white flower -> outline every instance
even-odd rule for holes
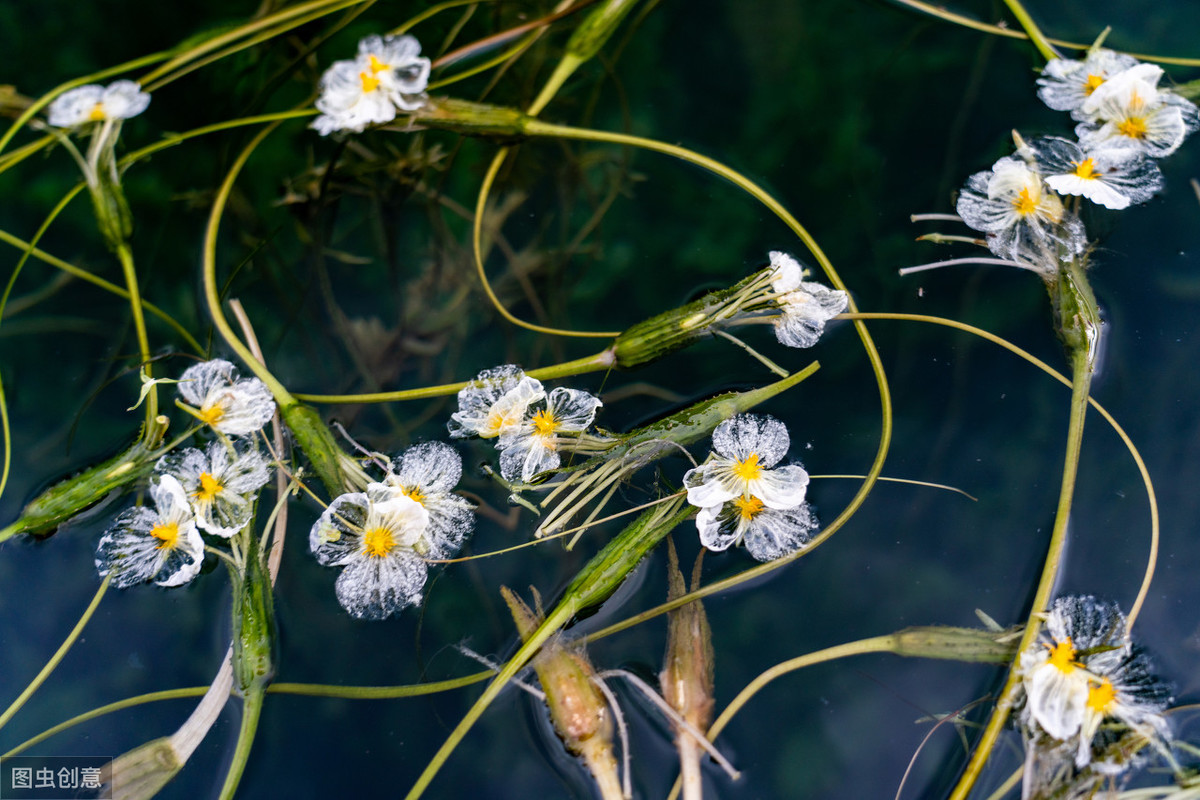
[[[311,126],[324,136],[335,131],[361,131],[370,124],[390,122],[396,115],[397,109],[411,111],[421,106],[431,66],[428,58],[419,57],[420,45],[412,36],[384,37],[373,35],[360,41],[356,59],[335,62],[321,77],[320,95],[315,105],[322,114],[314,120]]]
[[[223,441],[210,442],[206,453],[191,447],[165,456],[156,464],[156,470],[178,479],[192,505],[197,526],[208,533],[229,539],[249,522],[257,493],[270,477],[267,463],[253,443],[232,448]]]
[[[773,275],[771,280],[782,314],[773,322],[777,340],[786,346],[800,348],[812,347],[817,342],[824,329],[826,322],[845,310],[849,299],[846,292],[832,289],[819,283],[803,281],[803,269],[791,255],[778,251],[771,251],[769,255]]]
[[[704,463],[686,473],[684,479],[689,504],[702,508],[711,508],[739,498],[745,499],[756,498],[766,507],[781,510],[793,509],[804,501],[809,477],[802,467],[792,465],[772,469],[786,454],[791,443],[786,427],[778,419],[763,415],[741,414],[723,422],[714,430],[712,439],[714,451]]]
[[[228,435],[245,435],[261,430],[273,416],[276,405],[267,387],[257,378],[239,379],[236,366],[219,358],[190,366],[179,379],[179,393],[187,403],[194,407],[198,418],[219,432]]]
[[[425,536],[428,547],[427,558],[444,559],[454,555],[470,535],[474,527],[473,507],[468,501],[452,492],[461,477],[462,467],[461,458],[453,447],[441,442],[429,442],[413,446],[395,459],[382,483],[371,484],[367,490],[369,496],[387,499],[391,496],[404,495],[420,504],[428,514],[428,525]]]
[[[1082,116],[1077,113],[1092,94],[1109,78],[1140,63],[1131,56],[1102,48],[1097,48],[1089,53],[1084,60],[1050,59],[1037,82],[1039,86],[1038,95],[1051,109],[1062,111],[1071,111],[1076,118],[1082,120]]]
[[[101,576],[112,573],[114,584],[121,589],[147,580],[168,588],[190,582],[198,573],[204,560],[203,544],[184,490],[178,481],[169,475],[163,475],[149,487],[156,511],[140,506],[122,512],[99,540],[95,562]]]
[[[1161,172],[1154,160],[1135,149],[1114,147],[1088,152],[1072,141],[1055,137],[1035,139],[1030,146],[1035,154],[1040,171],[1045,175],[1045,183],[1061,195],[1080,195],[1107,208],[1117,210],[1125,208],[1132,204],[1145,202],[1162,189],[1164,184]]]
[[[128,80],[119,80],[105,87],[98,85],[87,85],[75,88],[63,93],[50,104],[47,113],[49,124],[56,127],[74,127],[94,122],[125,119],[138,115],[147,108],[151,95],[142,91],[136,82]]]
[[[502,450],[500,462],[502,476],[509,481],[520,480],[527,483],[537,474],[560,467],[561,461],[558,449],[563,442],[562,434],[581,433],[591,425],[597,410],[602,404],[598,398],[584,391],[559,387],[553,390],[545,400],[527,405],[525,418],[501,435],[497,448]]]
[[[1164,71],[1154,64],[1140,64],[1112,77],[1096,89],[1079,109],[1084,120],[1076,129],[1076,134],[1085,150],[1115,146],[1135,148],[1155,159],[1174,153],[1188,134],[1200,127],[1200,113],[1192,102],[1170,92],[1158,89],[1157,84]]]
[[[514,429],[521,424],[530,405],[545,398],[545,391],[540,381],[526,376],[517,365],[507,365],[483,371],[457,395],[459,411],[452,414],[448,427],[451,436],[457,438],[476,436],[483,438],[494,438]]]
[[[310,530],[310,549],[322,565],[344,567],[335,584],[335,593],[340,604],[355,618],[378,620],[386,618],[408,606],[419,604],[427,575],[427,568],[424,558],[429,551],[425,535],[430,516],[420,503],[405,495],[395,495],[376,503],[364,492],[339,495],[329,506]]]
[[[809,506],[803,502],[793,508],[781,510],[766,507],[758,497],[746,498],[739,497],[720,505],[702,509],[696,518],[701,544],[711,551],[721,551],[742,542],[752,557],[763,562],[774,560],[799,550],[807,543],[818,524]]]

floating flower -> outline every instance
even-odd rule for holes
[[[515,365],[506,365],[483,371],[457,395],[459,411],[452,414],[448,427],[451,436],[457,438],[476,436],[483,438],[495,438],[517,428],[525,418],[527,409],[534,403],[545,398],[545,391],[540,381],[527,376]]]
[[[105,87],[98,85],[86,85],[69,90],[58,97],[50,104],[47,113],[49,124],[56,127],[74,127],[94,122],[125,119],[141,114],[148,106],[151,95],[142,91],[138,83],[128,80],[119,80]]]
[[[1134,148],[1154,158],[1160,158],[1171,154],[1179,147],[1188,134],[1200,127],[1200,113],[1192,102],[1168,91],[1158,89],[1157,84],[1164,71],[1154,64],[1140,64],[1112,77],[1096,89],[1079,109],[1084,121],[1075,130],[1083,148],[1088,150],[1114,146]]]
[[[473,507],[468,501],[452,492],[461,478],[462,466],[461,458],[453,447],[441,442],[429,442],[413,446],[395,459],[382,483],[368,486],[368,495],[386,500],[389,494],[407,496],[422,506],[428,514],[428,526],[425,536],[429,550],[426,557],[437,559],[449,558],[455,554],[470,535],[474,527]]]
[[[497,448],[502,450],[500,462],[502,476],[507,480],[528,482],[539,473],[558,468],[561,463],[559,448],[565,441],[563,434],[580,434],[591,425],[597,410],[602,404],[598,398],[584,391],[559,387],[551,391],[546,399],[536,401],[527,406],[525,419],[501,435]]]
[[[1139,151],[1128,148],[1110,148],[1088,152],[1072,141],[1054,137],[1033,140],[1031,146],[1047,185],[1061,195],[1080,195],[1109,209],[1120,210],[1132,204],[1145,202],[1164,187],[1162,175],[1155,161]]]
[[[207,533],[227,538],[238,532],[249,522],[258,491],[269,479],[268,465],[253,443],[231,447],[223,441],[210,442],[206,453],[191,447],[165,456],[157,463],[156,470],[178,479],[193,507],[197,526]]]
[[[203,559],[203,542],[197,529],[193,512],[183,488],[177,480],[169,475],[162,475],[149,487],[155,510],[140,506],[123,511],[101,537],[94,562],[101,576],[112,574],[114,584],[121,589],[147,580],[168,588],[190,582],[199,572]]]
[[[179,393],[187,403],[194,407],[196,416],[217,431],[227,435],[244,435],[256,432],[265,426],[275,412],[275,403],[265,384],[256,378],[239,379],[236,367],[223,359],[213,359],[189,367],[180,378]]]
[[[1093,93],[1111,77],[1137,65],[1138,61],[1131,56],[1102,48],[1096,48],[1088,53],[1084,60],[1075,60],[1056,58],[1049,61],[1037,82],[1039,86],[1038,97],[1053,110],[1078,112]]]
[[[771,251],[769,255],[772,272],[771,284],[782,314],[773,322],[777,340],[788,347],[805,348],[815,345],[823,331],[826,322],[845,310],[849,300],[847,292],[832,289],[817,282],[803,281],[804,271],[799,263],[791,255],[778,251]]]
[[[367,125],[390,122],[396,115],[397,109],[411,111],[421,106],[431,67],[430,60],[419,56],[420,46],[416,39],[408,35],[381,37],[375,34],[360,41],[357,59],[337,61],[321,76],[320,95],[315,105],[322,114],[314,120],[311,126],[324,136],[335,131],[362,131]]]
[[[701,508],[697,523],[702,545],[712,550],[722,550],[743,541],[751,555],[762,561],[771,560],[795,551],[807,542],[817,523],[804,501],[810,476],[800,465],[775,466],[788,451],[790,440],[786,427],[774,417],[742,414],[720,423],[713,433],[713,452],[703,464],[687,472],[684,477],[688,503]]]
[[[376,620],[386,618],[408,606],[419,604],[427,575],[425,559],[433,549],[426,536],[430,516],[419,502],[403,494],[393,494],[379,501],[373,500],[369,493],[350,493],[337,496],[310,530],[310,549],[322,565],[344,567],[335,584],[335,593],[340,604],[355,618]]]

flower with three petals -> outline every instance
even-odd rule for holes
[[[95,563],[101,576],[112,574],[114,585],[121,588],[148,581],[167,587],[182,585],[192,580],[199,573],[204,557],[203,542],[197,528],[193,511],[181,483],[169,475],[162,475],[149,486],[155,510],[142,506],[127,509],[118,516],[99,541]]]
[[[150,95],[142,91],[139,84],[130,80],[118,80],[107,86],[87,85],[68,90],[54,100],[47,110],[47,121],[51,126],[63,128],[76,127],[95,122],[127,119],[142,113],[150,103]]]
[[[826,323],[846,309],[849,299],[845,291],[832,289],[818,282],[804,281],[804,271],[799,262],[789,254],[772,250],[769,255],[772,274],[771,281],[772,289],[777,296],[776,301],[782,312],[773,323],[777,339],[782,344],[789,347],[806,348],[815,345],[822,333]]]
[[[316,102],[317,109],[322,112],[310,125],[323,135],[338,131],[360,132],[368,125],[388,122],[395,118],[397,110],[412,111],[421,106],[431,67],[429,59],[420,56],[420,46],[416,39],[408,35],[383,37],[374,34],[360,41],[356,59],[335,62],[323,75],[320,82],[320,95]]]
[[[206,533],[225,538],[233,536],[249,522],[258,490],[269,480],[269,469],[266,461],[253,443],[244,441],[234,446],[218,439],[210,443],[205,452],[191,447],[165,455],[156,466],[156,470],[176,478],[183,488],[193,508],[197,526]]]
[[[713,434],[713,452],[703,464],[687,472],[684,477],[688,503],[702,509],[696,519],[701,542],[709,550],[719,551],[743,541],[752,556],[761,561],[773,560],[800,549],[807,543],[817,523],[805,500],[809,476],[800,465],[776,466],[789,450],[790,438],[783,423],[768,415],[740,414],[718,425]]]
[[[545,391],[540,381],[525,375],[519,367],[510,364],[482,371],[478,376],[457,394],[459,410],[451,415],[448,427],[451,437],[458,438],[476,436],[483,438],[495,438],[517,429],[524,421],[527,409],[533,404],[545,398]]]
[[[1048,62],[1037,82],[1039,86],[1037,95],[1051,109],[1071,112],[1076,119],[1081,121],[1085,118],[1079,111],[1091,95],[1111,77],[1137,65],[1138,61],[1131,56],[1102,48],[1095,48],[1082,60],[1054,58]]]
[[[256,378],[240,378],[236,366],[222,359],[213,359],[189,367],[180,378],[178,389],[184,401],[192,406],[196,417],[220,433],[235,436],[250,434],[262,429],[274,414],[275,404],[270,392],[264,383]]]
[[[1077,195],[1110,209],[1119,210],[1148,200],[1164,188],[1163,178],[1157,163],[1140,151],[1129,148],[1111,147],[1089,152],[1072,141],[1056,137],[1034,139],[1029,145],[1047,185],[1061,195]]]
[[[558,468],[561,463],[559,448],[572,434],[582,433],[592,424],[597,410],[602,404],[598,398],[585,391],[559,387],[552,390],[546,398],[529,404],[524,418],[501,435],[497,448],[502,450],[500,464],[502,476],[507,480],[529,482],[539,473]]]

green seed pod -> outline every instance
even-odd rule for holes
[[[421,107],[412,112],[410,118],[414,123],[426,127],[451,131],[470,136],[483,136],[505,140],[517,140],[523,138],[528,116],[517,109],[444,97],[432,97],[425,100]]]
[[[236,685],[243,694],[254,688],[261,689],[269,684],[275,673],[274,652],[276,637],[272,584],[261,553],[255,545],[252,552],[247,553],[245,573],[236,579],[233,594],[233,647],[232,660]]]
[[[893,634],[894,644],[890,651],[901,656],[988,663],[1009,663],[1015,658],[1019,639],[1012,630],[1001,631],[943,626],[922,626],[906,628]]]

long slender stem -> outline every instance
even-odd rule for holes
[[[1028,35],[1033,44],[1047,61],[1061,57],[1050,43],[1019,0],[1004,0],[1006,5]]]
[[[146,329],[141,296],[132,253],[127,242],[122,242],[117,246],[116,251],[122,266],[123,274],[129,298],[142,366],[146,378],[152,378],[151,369],[151,353]],[[146,408],[146,436],[152,435],[153,426],[151,424],[158,414],[158,404],[157,385],[152,385],[147,395]]]
[[[244,771],[257,729],[264,696],[264,687],[256,685],[248,690],[243,699],[242,718],[236,747],[231,764],[219,796],[219,800],[232,800]]]

